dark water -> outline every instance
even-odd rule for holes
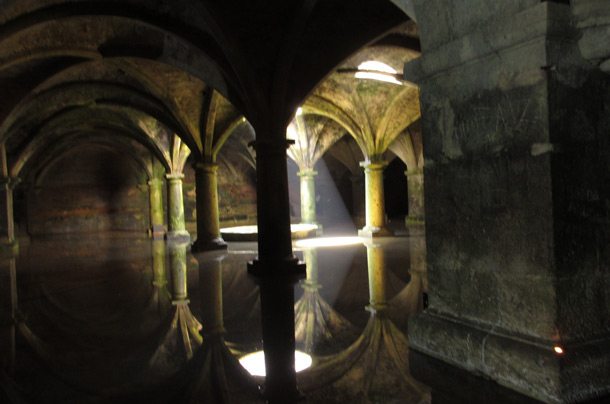
[[[168,403],[262,402],[257,388],[264,378],[251,376],[237,361],[244,355],[262,350],[259,287],[246,270],[246,262],[257,256],[255,243],[232,243],[227,253],[190,254],[186,246],[117,235],[40,240],[23,247],[18,258],[3,260],[1,269],[0,342],[1,357],[0,402],[55,403],[76,403],[135,402]],[[458,402],[449,396],[435,393],[410,375],[407,334],[408,319],[422,309],[426,280],[423,239],[406,237],[341,247],[295,248],[295,253],[308,264],[307,277],[294,285],[296,349],[311,356],[312,366],[298,374],[299,387],[307,402],[425,403],[430,402]]]

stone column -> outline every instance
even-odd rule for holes
[[[162,190],[163,182],[160,178],[153,178],[148,182],[149,188],[150,220],[150,235],[155,240],[163,239],[165,235],[163,199],[163,194]]]
[[[2,223],[2,233],[0,236],[0,250],[7,252],[16,253],[18,249],[18,244],[15,233],[15,229],[13,207],[13,189],[18,181],[9,177],[0,178],[0,202],[1,216],[0,223]]]
[[[358,232],[359,236],[366,237],[377,237],[390,236],[391,234],[386,225],[385,216],[383,174],[383,170],[388,163],[382,162],[376,162],[364,161],[359,164],[364,168],[365,176],[365,191],[366,221],[365,226]]]
[[[197,239],[192,247],[192,251],[205,251],[223,249],[227,249],[227,244],[222,238],[220,233],[219,212],[219,206],[217,177],[218,165],[211,163],[197,163],[195,166],[196,182],[196,201],[197,233]]]
[[[301,213],[301,223],[313,224],[317,224],[316,211],[315,177],[318,173],[311,169],[305,169],[298,172],[298,176],[300,177],[300,191]]]
[[[424,184],[423,169],[416,169],[414,170],[406,170],[405,175],[407,179],[408,193],[408,215],[405,219],[405,224],[410,235],[421,234],[423,231],[425,217],[424,204]]]
[[[291,240],[286,150],[288,145],[285,136],[285,128],[277,131],[276,136],[269,136],[263,139],[264,131],[257,130],[256,151],[257,175],[258,259],[249,264],[249,272],[256,276],[260,289],[262,329],[266,371],[265,384],[262,391],[266,399],[272,403],[294,402],[300,395],[297,389],[294,365],[295,340],[294,321],[294,283],[304,275],[305,268],[293,254]]]
[[[404,65],[405,78],[420,84],[420,92],[425,166],[426,236],[429,285],[429,307],[408,326],[410,349],[480,375],[546,403],[585,401],[610,392],[610,347],[608,267],[610,263],[607,207],[610,203],[609,180],[608,120],[610,78],[593,69],[597,64],[582,60],[578,47],[579,27],[573,24],[573,9],[563,2],[526,2],[507,7],[480,8],[474,21],[467,1],[443,0],[433,2],[415,0],[423,50],[422,57]],[[450,6],[454,11],[442,30],[433,22]],[[608,30],[597,29],[596,45],[609,43]],[[424,376],[435,372],[428,368],[421,374],[412,367],[415,376],[427,384],[435,382]]]
[[[183,196],[182,181],[185,175],[181,173],[176,173],[174,174],[167,174],[166,177],[168,181],[168,230],[167,239],[175,241],[186,241],[190,240],[190,236],[185,227],[184,207]]]

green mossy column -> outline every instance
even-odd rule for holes
[[[383,250],[379,244],[368,242],[370,243],[366,243],[367,253],[368,278],[369,282],[369,292],[370,302],[369,306],[371,310],[377,311],[385,309],[387,307],[386,286],[385,256]]]
[[[165,238],[163,199],[163,190],[162,192],[163,181],[158,178],[154,178],[147,182],[149,187],[150,219],[150,233],[152,238],[156,240]]]
[[[405,175],[407,179],[408,193],[408,215],[405,219],[405,224],[410,233],[417,232],[424,229],[423,228],[425,218],[424,203],[424,178],[422,169],[418,169],[414,170],[406,170]]]
[[[190,240],[190,236],[185,227],[184,207],[183,198],[182,181],[184,176],[181,172],[176,174],[167,174],[166,177],[168,181],[168,224],[169,230],[167,236],[168,240],[185,241]]]
[[[209,163],[197,163],[195,166],[196,182],[196,199],[197,221],[197,239],[192,247],[192,251],[203,251],[223,249],[227,249],[227,244],[222,238],[220,232],[219,213],[218,184],[218,168],[217,164]]]
[[[298,171],[298,175],[300,178],[300,191],[301,213],[301,223],[316,224],[316,207],[315,184],[315,177],[318,173],[316,171],[309,169]]]
[[[365,176],[365,191],[366,221],[365,226],[357,233],[364,237],[372,237],[389,236],[391,234],[385,225],[385,209],[383,177],[383,171],[387,163],[385,162],[376,162],[364,161],[359,164],[364,168]]]

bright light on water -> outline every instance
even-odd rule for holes
[[[306,239],[296,241],[295,244],[298,247],[304,248],[317,247],[333,247],[353,245],[362,244],[364,240],[360,237],[354,236],[347,237],[326,237]]]
[[[244,234],[257,234],[257,225],[249,225],[245,226],[240,226],[224,228],[221,229],[221,233]],[[312,231],[318,228],[318,226],[314,224],[298,223],[300,224],[291,224],[291,233],[299,232]]]
[[[239,359],[240,364],[253,376],[266,376],[265,361],[264,351],[258,351],[246,355]],[[299,351],[295,351],[295,371],[299,372],[310,367],[312,363],[312,359],[310,355]]]

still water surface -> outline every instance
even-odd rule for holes
[[[250,375],[238,360],[246,355],[262,350],[261,317],[258,286],[246,270],[246,262],[257,256],[255,243],[231,243],[227,252],[191,254],[186,246],[116,235],[61,238],[36,241],[22,248],[17,259],[4,259],[1,270],[0,341],[2,364],[0,398],[5,401],[37,403],[173,402],[261,402],[257,388],[264,378]],[[334,402],[425,403],[431,400],[430,389],[413,378],[409,372],[407,332],[408,319],[422,309],[426,280],[422,239],[405,237],[338,247],[295,247],[295,253],[307,263],[307,277],[295,284],[295,334],[298,351],[311,358],[311,366],[298,374],[299,386],[307,402]]]

